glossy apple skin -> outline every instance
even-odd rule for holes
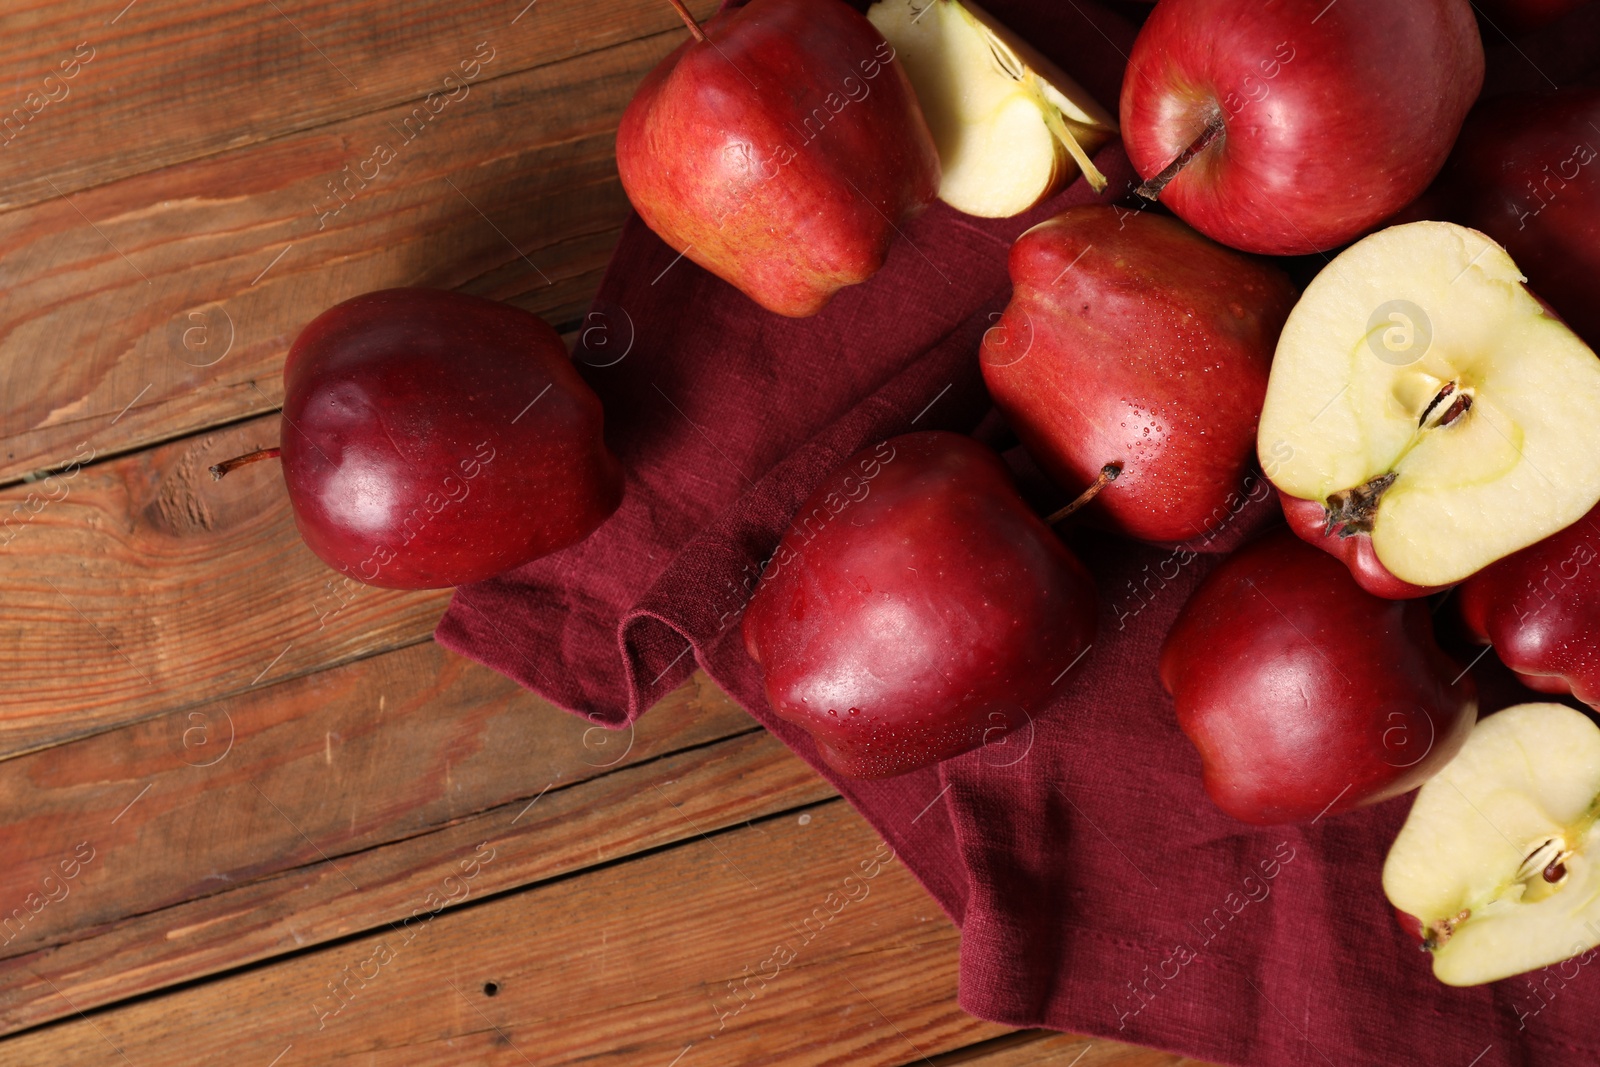
[[[1217,241],[1250,252],[1289,255],[1326,250],[1350,240],[1414,200],[1438,174],[1483,80],[1485,55],[1468,0],[1274,0],[1244,5],[1234,0],[1160,0],[1137,38],[1121,94],[1120,123],[1129,158],[1141,176],[1152,178],[1195,142],[1213,117],[1222,120],[1223,132],[1168,184],[1159,199],[1181,217]]]
[[[1532,688],[1545,693],[1570,694],[1600,710],[1600,509],[1599,505],[1577,523],[1482,570],[1465,581],[1458,592],[1458,608],[1470,632],[1482,643],[1492,644],[1501,660]]]
[[[617,138],[617,162],[624,189],[641,218],[664,240],[765,307],[785,316],[806,316],[818,312],[839,288],[865,281],[882,266],[897,224],[936,198],[941,172],[937,151],[908,79],[889,45],[865,17],[838,0],[755,0],[705,23],[709,43],[685,42],[647,76],[624,113]]]
[[[365,583],[394,588],[440,588],[483,580],[583,539],[616,510],[623,494],[622,469],[603,442],[601,401],[573,369],[559,335],[538,317],[517,308],[461,293],[411,288],[365,293],[323,312],[302,331],[287,356],[281,442],[283,471],[297,526],[307,545],[330,566]]]
[[[1031,721],[1057,691],[1053,685],[1094,640],[1097,608],[1093,581],[1077,559],[1024,503],[999,455],[967,436],[929,431],[897,437],[863,451],[832,473],[800,510],[765,571],[742,624],[746,647],[763,669],[766,696],[775,714],[808,730],[828,764],[849,777],[874,778],[903,773],[984,745]]]
[[[1159,663],[1161,681],[1174,699],[1179,725],[1201,754],[1206,791],[1223,811],[1245,823],[1266,824],[1304,821],[1379,801],[1416,788],[1456,754],[1476,721],[1476,683],[1435,644],[1428,607],[1421,602],[1384,600],[1361,590],[1341,563],[1281,530],[1244,547],[1209,575],[1187,603],[1164,642]]]
[[[1324,533],[1326,510],[1320,502],[1294,497],[1279,489],[1280,503],[1290,529],[1305,542],[1344,562],[1358,585],[1367,592],[1378,597],[1399,600],[1422,598],[1444,590],[1447,586],[1423,587],[1399,579],[1378,560],[1369,534],[1358,533],[1342,537],[1338,531]]]
[[[1229,497],[1237,491],[1254,454],[1256,431],[1278,334],[1297,296],[1286,276],[1276,268],[1217,245],[1174,219],[1098,205],[1076,206],[1028,231],[1013,246],[1008,260],[1014,294],[998,326],[985,335],[980,364],[992,397],[1040,467],[1063,489],[1076,495],[1110,462],[1123,464],[1121,475],[1098,495],[1089,512],[1120,532],[1151,542],[1179,542],[1207,533],[1229,517]]]
[[[1600,130],[1600,88],[1571,88],[1547,94],[1514,94],[1484,103],[1469,116],[1442,183],[1455,197],[1461,221],[1480,230],[1504,246],[1528,278],[1528,284],[1590,345],[1600,344]]]

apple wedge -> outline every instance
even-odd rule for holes
[[[1600,730],[1582,713],[1559,704],[1528,704],[1506,709],[1479,722],[1456,757],[1421,788],[1406,821],[1389,852],[1383,871],[1383,889],[1407,928],[1420,933],[1438,979],[1454,987],[1482,984],[1559,962],[1600,946]]]
[[[877,0],[867,16],[889,42],[909,76],[937,146],[943,170],[939,198],[958,210],[980,217],[1010,217],[1036,205],[1081,171],[1097,192],[1107,184],[1089,156],[1115,134],[1114,119],[1067,75],[975,4],[958,0]]]
[[[1368,536],[1378,564],[1400,582],[1419,587],[1448,586],[1580,519],[1600,498],[1600,359],[1525,287],[1523,276],[1503,249],[1474,229],[1432,221],[1395,226],[1367,237],[1343,252],[1313,280],[1290,315],[1278,342],[1258,432],[1258,452],[1273,483],[1285,494],[1323,506],[1322,537],[1296,524],[1296,532],[1338,556],[1340,540]]]

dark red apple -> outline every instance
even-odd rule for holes
[[[1591,346],[1600,345],[1600,88],[1569,88],[1556,93],[1506,95],[1478,106],[1468,118],[1442,183],[1458,205],[1459,221],[1479,229],[1504,246],[1528,278],[1528,284]]]
[[[1077,559],[1024,503],[999,455],[967,436],[927,431],[894,438],[859,453],[827,478],[796,515],[763,574],[742,626],[746,646],[763,671],[766,695],[775,713],[809,731],[828,765],[851,777],[874,778],[906,772],[995,741],[1045,709],[1060,678],[1090,646],[1095,632],[1096,598],[1092,580]]]
[[[439,588],[482,580],[582,540],[616,510],[623,492],[622,470],[603,442],[601,402],[572,367],[560,337],[548,324],[524,310],[477,297],[432,289],[391,289],[358,296],[323,312],[302,331],[287,354],[281,436],[283,471],[298,528],[307,545],[329,565],[366,583],[395,588]]]
[[[1120,104],[1122,134],[1131,161],[1152,194],[1204,234],[1245,251],[1286,255],[1326,250],[1350,240],[1413,201],[1439,172],[1483,80],[1485,55],[1468,0],[1282,0],[1241,6],[1236,0],[1160,0],[1145,23],[1132,52]]]
[[[1088,506],[1114,529],[1148,541],[1176,542],[1202,535],[1223,522],[1255,452],[1256,430],[1278,333],[1295,300],[1295,290],[1280,269],[1214,244],[1175,219],[1098,205],[1076,206],[1028,231],[1011,248],[1009,264],[1014,294],[997,328],[988,332],[981,350],[983,375],[993,398],[1041,468],[1063,487],[1076,493],[1112,462],[1121,472]]]
[[[617,139],[617,163],[626,194],[645,222],[666,242],[772,311],[791,316],[813,315],[842,287],[865,281],[882,266],[898,223],[936,198],[941,172],[937,150],[909,82],[890,46],[865,17],[839,0],[756,0],[718,15],[662,61],[643,82],[623,115]]]
[[[1360,587],[1375,596],[1398,600],[1420,598],[1442,591],[1446,586],[1425,587],[1406,582],[1393,575],[1377,558],[1370,534],[1341,525],[1329,526],[1327,509],[1319,501],[1295,497],[1280,490],[1278,495],[1286,519],[1291,530],[1304,541],[1343,561]]]
[[[1159,664],[1161,681],[1174,699],[1179,725],[1200,752],[1207,792],[1222,810],[1241,821],[1262,824],[1302,821],[1376,802],[1414,789],[1451,759],[1471,731],[1478,710],[1474,680],[1437,647],[1427,606],[1421,602],[1385,600],[1362,591],[1343,564],[1282,530],[1245,546],[1209,575],[1185,606],[1163,644]]]
[[[1571,695],[1600,710],[1600,509],[1599,505],[1577,523],[1482,570],[1465,581],[1459,589],[1459,610],[1470,632],[1482,643],[1492,644],[1501,660],[1535,691]]]

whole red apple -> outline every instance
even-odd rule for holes
[[[429,289],[391,289],[358,296],[323,312],[302,331],[286,357],[281,456],[296,523],[308,547],[331,566],[368,584],[397,588],[439,588],[485,579],[584,539],[619,506],[623,490],[622,468],[603,443],[601,401],[573,369],[559,335],[539,318],[521,309],[465,294]]]
[[[1459,610],[1470,632],[1483,643],[1493,645],[1501,660],[1532,688],[1545,693],[1567,693],[1600,710],[1600,509],[1599,505],[1577,523],[1482,570],[1465,581],[1459,589]]]
[[[906,772],[995,741],[1042,711],[1061,677],[1089,647],[1095,633],[1096,599],[1093,583],[1082,565],[1023,501],[999,455],[970,438],[951,433],[927,432],[896,437],[859,453],[828,477],[796,515],[763,574],[742,626],[746,646],[763,671],[766,695],[775,713],[809,731],[828,765],[851,777],[874,778]]]
[[[1348,241],[1413,201],[1438,174],[1484,78],[1484,54],[1471,6],[1466,0],[1286,0],[1242,6],[1235,0],[1160,0],[1136,39],[1120,101],[1121,129],[1130,160],[1147,183],[1144,188],[1204,234],[1245,251],[1285,255],[1326,250]]]
[[[1209,575],[1187,603],[1164,642],[1159,663],[1161,681],[1174,699],[1179,725],[1200,752],[1206,790],[1221,809],[1241,821],[1259,824],[1294,822],[1345,811],[1410,791],[1446,764],[1464,742],[1477,716],[1476,684],[1436,646],[1426,604],[1377,598],[1360,589],[1343,564],[1281,530],[1242,548]]]
[[[1217,245],[1174,219],[1098,205],[1077,206],[1029,230],[1012,247],[1009,264],[1014,294],[997,328],[985,335],[981,367],[992,397],[1041,468],[1065,489],[1078,491],[1109,463],[1120,464],[1120,474],[1088,506],[1113,528],[1143,540],[1173,542],[1200,536],[1222,523],[1254,454],[1257,424],[1279,331],[1295,300],[1295,289],[1279,269]]]
[[[882,266],[898,223],[936,198],[941,174],[937,151],[908,79],[895,59],[893,49],[865,17],[839,0],[754,0],[742,7],[719,14],[659,64],[643,82],[623,115],[617,139],[617,163],[626,194],[645,222],[667,243],[772,311],[791,316],[813,315],[842,287],[865,281]]]
[[[1279,501],[1290,529],[1304,541],[1343,561],[1360,587],[1375,596],[1396,600],[1420,598],[1442,591],[1446,586],[1425,587],[1406,582],[1393,575],[1378,559],[1369,533],[1346,526],[1329,526],[1327,509],[1318,501],[1294,497],[1279,490]]]
[[[1547,94],[1520,94],[1496,98],[1477,107],[1468,118],[1442,183],[1456,199],[1461,221],[1480,230],[1504,246],[1528,278],[1528,284],[1591,345],[1600,345],[1600,88],[1571,88]]]

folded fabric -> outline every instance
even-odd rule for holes
[[[813,487],[857,450],[899,433],[932,428],[972,432],[1007,451],[1025,494],[1042,511],[1066,499],[1034,469],[993,414],[978,371],[977,346],[1009,296],[1005,256],[1016,235],[1074,203],[1124,200],[1136,179],[1115,145],[1095,158],[1112,183],[1100,199],[1082,182],[1015,220],[976,220],[936,204],[906,226],[883,271],[807,320],[780,319],[686,260],[631,218],[584,327],[574,359],[606,404],[607,438],[629,472],[622,509],[586,542],[491,581],[459,590],[438,629],[439,641],[602,725],[625,726],[700,665],[763,724],[831,781],[884,837],[962,931],[960,1002],[969,1012],[998,1022],[1085,1032],[1236,1064],[1480,1066],[1600,1063],[1600,981],[1567,970],[1462,991],[1441,986],[1382,898],[1382,860],[1410,798],[1296,827],[1254,829],[1223,816],[1202,793],[1197,755],[1181,733],[1155,674],[1158,646],[1190,592],[1223,554],[1280,517],[1269,487],[1255,478],[1241,486],[1234,515],[1217,535],[1184,546],[1150,547],[1080,528],[1064,534],[1095,575],[1101,598],[1100,634],[1047,713],[1002,741],[932,768],[876,783],[841,780],[820,763],[807,734],[771,715],[739,627],[760,567]],[[995,1],[984,6],[1045,50],[1113,109],[1133,28],[1089,2]],[[1486,702],[1528,698],[1503,685]]]

